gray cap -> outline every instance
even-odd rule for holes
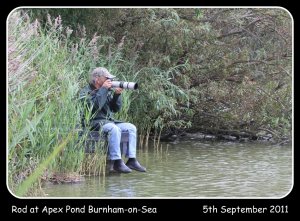
[[[99,68],[94,69],[91,74],[93,77],[97,76],[101,77],[99,76],[103,76],[107,78],[112,79],[116,77],[116,76],[113,75],[109,73],[109,72],[106,68],[102,67],[97,67]]]

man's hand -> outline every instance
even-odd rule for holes
[[[104,87],[108,89],[111,88],[112,84],[112,81],[109,79],[108,79],[103,83],[102,87]]]
[[[121,94],[123,90],[122,88],[115,88],[115,94]]]

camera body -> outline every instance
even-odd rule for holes
[[[118,81],[112,81],[112,88],[118,88],[129,89],[134,90],[138,89],[138,84],[136,82],[132,82]]]

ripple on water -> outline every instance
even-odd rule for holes
[[[67,196],[84,197],[203,197],[281,197],[290,191],[292,183],[292,148],[285,147],[267,146],[253,143],[209,142],[202,143],[194,141],[180,142],[168,146],[164,143],[161,151],[157,151],[149,148],[147,152],[139,152],[139,161],[148,168],[146,173],[141,173],[134,171],[129,174],[125,174],[108,176],[104,179],[97,177],[88,177],[84,183],[77,185],[54,185],[45,187],[45,191],[48,196],[52,196],[63,197]]]

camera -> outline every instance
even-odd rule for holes
[[[129,89],[136,90],[138,87],[138,83],[134,82],[130,82],[118,81],[112,81],[112,88],[118,88]]]

